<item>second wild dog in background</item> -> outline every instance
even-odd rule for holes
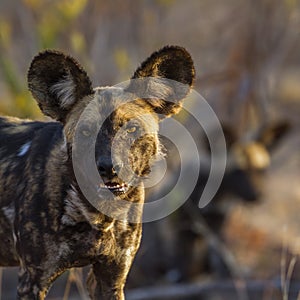
[[[228,158],[225,174],[220,187],[214,198],[207,206],[201,209],[197,206],[209,175],[209,160],[206,168],[201,167],[197,184],[188,201],[179,209],[166,219],[157,221],[157,223],[144,224],[144,229],[147,234],[143,237],[140,251],[137,256],[129,277],[129,285],[133,286],[140,285],[150,285],[156,282],[191,281],[202,275],[207,274],[224,277],[230,277],[235,267],[219,247],[222,243],[222,232],[224,224],[234,203],[233,199],[246,203],[253,203],[260,199],[260,194],[263,187],[264,175],[271,162],[272,153],[278,144],[289,130],[290,126],[286,121],[278,121],[262,127],[248,141],[238,137],[234,128],[228,124],[223,124],[222,126],[227,146]],[[167,174],[172,178],[179,163],[173,144],[163,138],[163,143],[166,149],[166,160],[172,171]],[[199,134],[199,140],[202,140],[202,146],[206,152],[210,151],[208,142]],[[218,136],[214,136],[214,141],[218,143]]]

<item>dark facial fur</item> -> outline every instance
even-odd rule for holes
[[[127,222],[126,217],[129,211],[122,211],[123,220],[118,220],[105,215],[96,209],[84,196],[74,173],[72,157],[74,141],[77,133],[82,135],[86,152],[92,154],[103,183],[95,183],[95,189],[107,189],[124,199],[131,202],[144,203],[144,194],[142,182],[138,181],[132,184],[136,177],[141,178],[150,171],[151,161],[157,157],[160,147],[157,135],[159,118],[158,113],[168,116],[180,110],[181,102],[188,92],[194,77],[193,61],[185,49],[173,45],[156,52],[141,65],[126,88],[93,88],[87,74],[73,58],[56,51],[44,51],[33,59],[28,74],[28,82],[29,88],[44,114],[49,116],[59,122],[36,122],[11,118],[0,118],[0,240],[5,241],[0,248],[0,265],[5,266],[20,266],[18,292],[18,299],[43,299],[54,280],[68,268],[92,265],[88,280],[88,290],[92,299],[124,299],[123,290],[127,275],[140,242],[141,234],[141,224]],[[154,99],[145,99],[138,93],[134,94],[134,79],[144,78],[146,76],[175,80],[188,86],[181,93],[179,98],[175,87],[165,84],[147,86],[148,82],[142,84],[143,88],[153,93]],[[100,121],[104,124],[96,134],[96,141],[94,145],[87,140]],[[85,122],[79,124],[79,119],[85,110],[90,116]],[[135,219],[140,220],[141,216],[139,211]],[[107,111],[113,112],[107,115]]]

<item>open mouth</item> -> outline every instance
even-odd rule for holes
[[[125,183],[108,182],[102,183],[100,183],[99,188],[100,189],[107,189],[111,192],[115,194],[125,194],[128,189],[128,185]]]

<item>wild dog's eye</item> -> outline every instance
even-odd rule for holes
[[[91,136],[91,132],[89,130],[85,129],[81,131],[83,135],[87,137]]]
[[[126,130],[128,133],[132,133],[136,132],[137,128],[136,126],[131,126],[126,129]]]

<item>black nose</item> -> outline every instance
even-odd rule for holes
[[[120,171],[123,165],[121,164],[123,163],[118,163],[114,165],[113,164],[111,158],[107,158],[106,157],[98,159],[97,163],[98,171],[101,177],[111,178],[117,175]]]

